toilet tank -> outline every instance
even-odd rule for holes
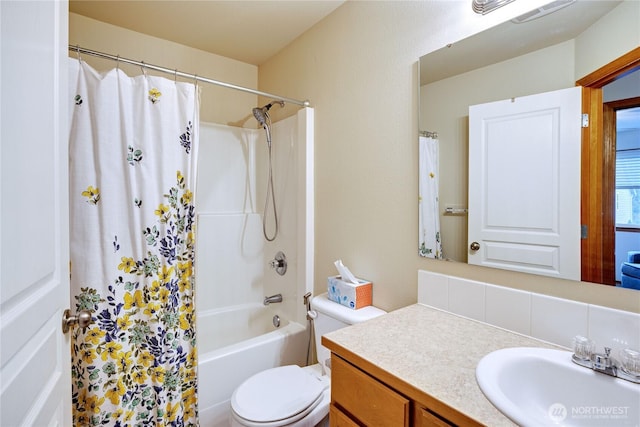
[[[385,311],[373,306],[369,306],[354,310],[329,300],[326,293],[314,297],[311,301],[311,308],[317,312],[317,316],[313,322],[316,348],[316,355],[318,362],[321,366],[324,374],[330,375],[330,351],[325,347],[321,345],[321,337],[325,334],[342,328],[351,325],[369,320],[387,313]]]

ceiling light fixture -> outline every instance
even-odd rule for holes
[[[472,7],[475,12],[484,15],[490,12],[511,2],[515,0],[472,0]]]

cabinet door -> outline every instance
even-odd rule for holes
[[[410,401],[404,397],[367,374],[337,356],[332,355],[332,392],[332,404],[347,413],[359,423],[372,427],[381,426],[391,426],[396,427],[409,425],[409,415]]]
[[[359,425],[352,420],[338,408],[331,403],[330,410],[330,427],[359,427]]]

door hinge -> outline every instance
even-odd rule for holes
[[[581,224],[581,239],[583,239],[583,240],[588,238],[588,226],[584,224]]]
[[[588,128],[589,126],[589,114],[587,113],[583,114],[582,115],[582,128]]]

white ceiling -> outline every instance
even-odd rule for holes
[[[164,39],[250,64],[259,65],[276,54],[303,33],[343,4],[345,0],[234,0],[230,1],[196,0],[173,0],[169,1],[147,0],[134,1],[120,0],[70,0],[69,5],[70,12],[145,34]]]

